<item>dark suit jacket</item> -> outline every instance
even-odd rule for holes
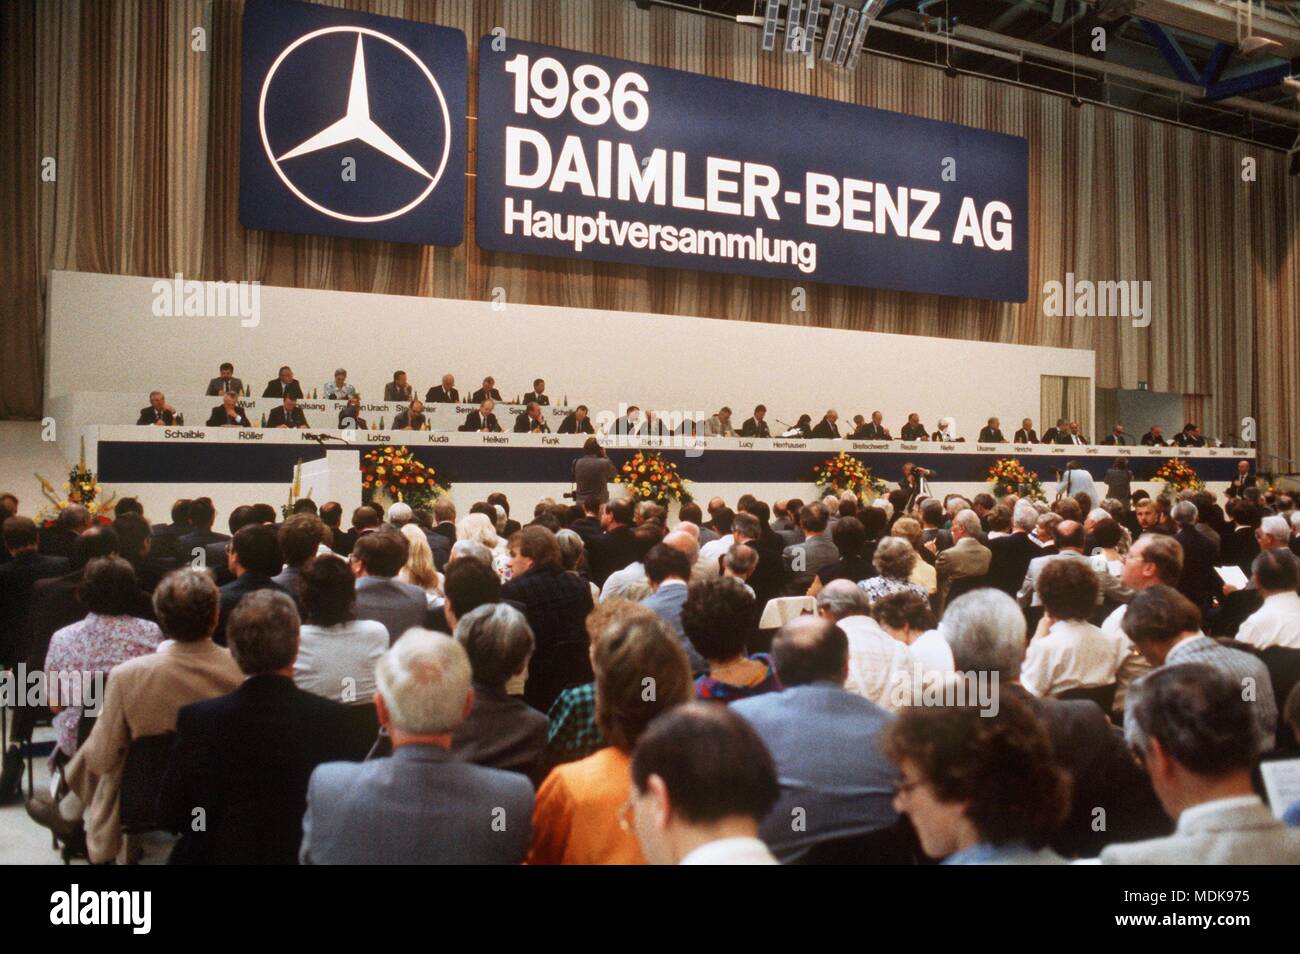
[[[141,410],[137,421],[137,425],[152,425],[161,420],[166,425],[173,425],[174,419],[172,412],[164,410],[160,411],[155,410],[151,405]]]
[[[213,408],[206,422],[206,426],[211,427],[225,426],[229,424],[234,424],[244,427],[252,427],[243,409],[237,406],[235,410],[236,417],[232,420],[227,414],[223,404]]]
[[[593,605],[591,590],[587,582],[575,574],[552,567],[537,567],[506,582],[501,589],[502,599],[521,603],[535,638],[535,649],[529,663],[524,699],[541,712],[547,712],[557,696],[566,688],[587,682],[592,679],[585,620]]]
[[[876,440],[885,440],[892,439],[887,428],[882,425],[878,425],[873,422],[868,421],[854,431],[853,436],[854,439]]]
[[[394,381],[390,381],[385,385],[384,394],[384,400],[390,402],[409,402],[416,393],[412,385],[408,383],[404,388],[399,387]]]
[[[558,428],[558,433],[565,434],[577,433],[594,434],[595,432],[593,423],[589,417],[585,418],[580,425],[577,421],[575,413],[572,412],[564,418]]]
[[[152,535],[151,554],[163,559],[168,559],[178,563],[189,558],[189,554],[181,550],[179,540],[194,529],[188,524],[155,524],[152,528]]]
[[[226,627],[231,613],[246,594],[264,589],[271,589],[291,595],[269,577],[251,572],[247,573],[220,587],[219,610],[219,622],[213,638],[219,645],[226,646]]]
[[[590,541],[588,549],[588,562],[591,573],[591,581],[598,586],[602,586],[610,574],[625,567],[641,558],[642,553],[630,527],[620,526],[604,533]]]
[[[394,416],[392,423],[392,429],[397,430],[411,429],[416,430],[421,430],[425,429],[427,423],[427,419],[423,413],[416,414],[413,421],[409,409],[403,409]]]
[[[453,541],[443,534],[431,528],[423,531],[430,548],[436,569],[441,572],[447,563]]]
[[[987,443],[1006,443],[1005,439],[1000,429],[996,429],[986,426],[980,430],[977,441]]]
[[[1167,443],[1167,439],[1162,436],[1159,438],[1155,438],[1152,433],[1149,431],[1140,438],[1140,444],[1147,446],[1163,446]]]
[[[837,423],[830,422],[827,418],[823,418],[812,430],[812,437],[821,439],[836,438],[841,436]]]
[[[766,421],[758,421],[752,417],[745,420],[739,432],[739,436],[746,437],[757,437],[766,438],[771,436],[769,427]]]
[[[487,415],[486,423],[477,409],[468,413],[465,423],[458,430],[465,432],[475,432],[483,430],[498,432],[502,430],[494,413]]]
[[[905,423],[900,432],[902,440],[910,441],[923,440],[927,435],[927,431],[923,424],[912,425],[909,423]]]
[[[291,416],[287,416],[283,406],[279,406],[272,409],[267,416],[267,428],[274,428],[283,425],[294,428],[304,428],[309,426],[302,409],[295,407]]]
[[[289,678],[277,675],[252,676],[231,694],[181,707],[177,719],[177,738],[163,782],[159,808],[172,830],[182,835],[172,852],[171,863],[208,864],[296,864],[311,771],[322,763],[339,760],[359,761],[365,755],[365,743],[351,725],[349,707],[298,689]],[[193,831],[194,808],[203,807],[207,831]]]
[[[1255,474],[1248,474],[1243,478],[1239,475],[1235,477],[1230,483],[1226,491],[1228,496],[1239,496],[1245,488],[1256,486],[1257,478]]]
[[[1015,598],[1024,580],[1030,561],[1035,557],[1043,555],[1043,551],[1024,533],[1017,532],[1005,537],[1000,537],[988,540],[987,546],[992,555],[986,578],[987,583]]]
[[[1130,446],[1134,444],[1133,438],[1127,433],[1118,438],[1112,433],[1105,438],[1101,443],[1105,445]]]
[[[1032,429],[1027,431],[1023,429],[1018,429],[1013,436],[1013,443],[1039,443],[1038,434]]]
[[[218,396],[228,391],[233,392],[238,394],[242,394],[243,386],[241,379],[233,377],[226,381],[219,377],[210,380],[205,392],[205,396]]]
[[[38,531],[38,553],[44,556],[58,557],[67,560],[71,559],[78,536],[76,532],[56,526],[49,528],[41,527]]]
[[[355,545],[357,537],[353,530],[335,529],[331,528],[333,539],[331,546],[332,551],[341,556],[346,557],[350,555]]]
[[[445,389],[440,385],[431,388],[426,392],[425,403],[458,403],[460,399],[458,389],[453,387],[449,390]]]
[[[1060,445],[1070,445],[1075,444],[1075,436],[1069,430],[1058,432],[1054,443]],[[1088,444],[1089,440],[1085,434],[1080,433],[1077,435],[1079,444]]]
[[[530,403],[536,403],[543,406],[549,406],[549,396],[545,394],[537,394],[533,392],[528,392],[522,398],[522,402],[525,406]]]
[[[546,715],[532,708],[520,699],[509,696],[501,689],[474,682],[475,697],[470,716],[453,732],[452,751],[458,758],[478,765],[522,773],[538,783],[542,757],[547,744],[548,722]]]
[[[1182,571],[1177,589],[1200,608],[1203,614],[1207,612],[1214,598],[1222,593],[1222,582],[1214,568],[1218,563],[1219,550],[1210,539],[1192,527],[1184,527],[1173,536],[1182,546],[1184,559]]]
[[[1224,565],[1238,565],[1249,579],[1251,573],[1251,564],[1261,550],[1253,528],[1246,526],[1238,526],[1231,532],[1221,536],[1221,558]]]
[[[1127,507],[1131,497],[1131,488],[1132,472],[1123,468],[1113,467],[1107,470],[1103,480],[1107,488],[1107,495],[1118,500]]]
[[[485,400],[489,398],[498,403],[502,403],[502,399],[499,390],[493,387],[489,392],[481,388],[473,392],[470,398],[470,403],[480,404]]]
[[[540,421],[533,421],[525,412],[518,415],[516,418],[513,430],[517,433],[550,433],[550,428],[544,415]]]
[[[1042,443],[1047,444],[1052,444],[1057,443],[1057,439],[1062,432],[1055,427],[1050,427],[1042,434]]]
[[[268,383],[262,395],[267,398],[281,398],[289,396],[301,401],[303,397],[301,386],[296,379],[291,381],[287,387],[283,385],[278,377]]]
[[[29,610],[33,589],[37,581],[62,575],[68,571],[68,561],[61,557],[47,556],[31,552],[21,552],[0,567],[0,664],[15,663],[22,660],[29,639],[28,632]]]

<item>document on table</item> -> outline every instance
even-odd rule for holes
[[[1300,801],[1300,758],[1294,759],[1261,762],[1260,767],[1270,807],[1276,817],[1281,818],[1288,807]]]

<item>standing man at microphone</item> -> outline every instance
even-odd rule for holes
[[[583,446],[583,456],[573,461],[572,470],[575,502],[582,506],[590,499],[604,504],[609,498],[608,485],[617,475],[617,470],[606,454],[604,448],[597,437],[593,436],[587,439]]]

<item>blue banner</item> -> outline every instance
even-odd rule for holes
[[[477,109],[476,228],[478,245],[486,249],[1020,302],[1028,290],[1028,146],[1024,138],[512,39],[487,36],[480,41]]]
[[[243,14],[240,222],[250,228],[419,244],[460,245],[464,236],[465,123],[468,73],[466,34],[454,29],[286,0],[249,0]]]

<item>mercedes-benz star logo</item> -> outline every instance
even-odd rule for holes
[[[404,45],[389,36],[364,27],[341,26],[325,28],[302,36],[280,53],[268,72],[261,88],[258,118],[262,141],[267,157],[279,178],[300,200],[325,215],[353,222],[380,222],[398,217],[419,205],[435,188],[446,166],[451,140],[449,111],[443,94],[435,78],[423,61]],[[276,72],[288,56],[300,46],[323,35],[344,32],[357,33],[348,99],[344,116],[277,157],[269,141],[266,122],[266,101]],[[367,216],[351,215],[326,208],[302,192],[291,180],[280,164],[285,161],[351,141],[360,141],[430,181],[414,200],[399,208],[382,214]],[[436,170],[432,174],[371,119],[363,42],[363,36],[371,36],[390,44],[415,63],[429,83],[440,107],[443,147]]]

